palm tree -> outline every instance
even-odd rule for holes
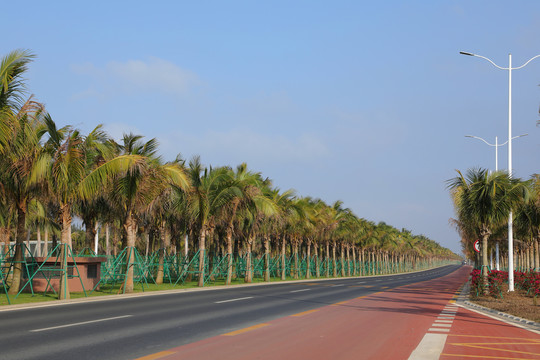
[[[26,236],[25,227],[29,201],[41,193],[42,184],[33,181],[32,179],[44,153],[43,148],[40,143],[42,133],[42,117],[43,113],[41,105],[30,99],[25,103],[16,116],[16,121],[11,123],[10,141],[4,146],[0,159],[1,176],[5,194],[9,200],[17,208],[16,246],[14,260],[13,280],[9,291],[14,294],[18,293],[20,285],[22,265],[24,258],[23,244]]]
[[[210,227],[215,225],[216,217],[223,207],[231,201],[238,193],[237,189],[229,186],[230,174],[229,168],[224,167],[207,169],[202,166],[199,157],[195,157],[190,161],[188,172],[191,183],[191,187],[188,193],[188,204],[191,217],[198,231],[199,245],[199,273],[198,286],[204,286],[206,245],[206,238],[209,233]]]
[[[85,138],[80,132],[69,127],[58,129],[48,113],[44,120],[49,138],[45,145],[48,154],[41,157],[32,180],[37,182],[47,179],[49,194],[59,207],[61,223],[61,240],[62,246],[60,254],[63,272],[60,281],[60,288],[59,295],[60,299],[69,298],[69,291],[67,279],[67,260],[68,254],[72,249],[71,229],[73,206],[79,200],[88,200],[113,176],[131,167],[138,157],[118,157],[99,166],[89,165],[93,160],[96,143],[95,137],[101,126],[99,126]]]
[[[509,214],[517,205],[523,199],[527,197],[528,191],[527,186],[518,179],[510,178],[506,172],[494,172],[490,174],[484,169],[469,169],[464,177],[459,170],[456,177],[447,181],[453,198],[455,210],[460,221],[469,222],[476,228],[482,240],[482,273],[485,289],[487,293],[488,273],[488,240],[495,229],[505,223]]]
[[[16,248],[14,258],[14,265],[12,281],[9,291],[14,294],[19,292],[24,257],[23,244],[26,233],[25,229],[26,215],[28,203],[38,192],[37,187],[30,184],[31,173],[42,152],[39,129],[41,125],[42,105],[30,99],[25,99],[25,85],[23,75],[27,70],[27,66],[35,56],[27,50],[16,50],[3,57],[0,63],[0,181],[3,185],[3,194],[6,200],[16,208],[17,216]]]
[[[515,219],[516,228],[528,249],[528,268],[533,268],[534,271],[540,271],[538,243],[540,239],[540,175],[535,175],[532,180],[531,185],[531,196],[528,200],[519,204]]]
[[[4,148],[12,139],[12,133],[13,127],[17,122],[16,115],[24,106],[27,101],[25,97],[25,85],[23,75],[27,70],[27,66],[35,56],[30,52],[26,50],[16,50],[3,57],[0,63],[0,153],[4,153]]]
[[[142,142],[142,136],[130,134],[124,134],[123,143],[119,145],[120,154],[129,158],[129,155],[138,160],[135,165],[118,173],[112,177],[112,183],[110,199],[117,209],[121,209],[124,214],[123,221],[123,226],[126,232],[127,246],[130,250],[127,262],[127,273],[124,284],[124,291],[128,293],[133,292],[133,282],[135,253],[131,250],[135,247],[140,215],[154,206],[160,195],[171,186],[184,190],[188,190],[190,185],[188,177],[182,167],[177,162],[162,164],[160,158],[156,156],[157,150],[157,142],[154,138],[146,142]]]

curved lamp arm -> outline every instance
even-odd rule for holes
[[[460,51],[460,54],[470,56],[478,57],[486,60],[496,67],[503,70],[515,70],[520,69],[524,67],[533,60],[539,57],[540,57],[540,54],[535,56],[531,58],[522,65],[521,66],[512,68],[508,67],[502,67],[496,64],[490,59],[486,57],[479,55],[473,53]]]
[[[514,69],[520,69],[526,66],[528,63],[537,58],[540,57],[540,53],[539,55],[537,55],[528,60],[527,62],[520,66],[512,69],[516,70]]]

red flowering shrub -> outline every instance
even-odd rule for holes
[[[536,299],[536,297],[540,296],[540,273],[533,271],[526,272],[514,271],[514,283],[517,288],[525,291]],[[488,291],[491,296],[502,296],[502,287],[503,283],[508,283],[508,272],[492,270],[488,275]],[[483,282],[481,272],[479,269],[474,269],[471,273],[471,288],[475,290],[477,295],[483,294]]]
[[[488,273],[489,293],[493,296],[498,296],[502,297],[502,287],[503,283],[508,281],[508,274],[509,273],[501,271],[493,270]]]

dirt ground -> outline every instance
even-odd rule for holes
[[[507,292],[507,287],[503,289],[502,294],[503,298],[497,298],[490,296],[482,296],[476,297],[476,294],[470,293],[470,301],[482,306],[507,313],[509,314],[540,323],[540,297],[537,298],[537,305],[534,305],[534,301],[533,296],[527,295],[525,291],[519,290],[512,292]]]

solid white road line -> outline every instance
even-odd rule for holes
[[[312,290],[310,289],[302,289],[298,290],[290,291],[290,293],[302,292]]]
[[[222,303],[224,303],[238,301],[243,300],[250,299],[254,297],[244,297],[242,298],[238,298],[226,300],[214,302],[217,304]]]
[[[432,326],[435,327],[450,327],[452,326],[451,322],[450,324],[444,323],[433,323]]]
[[[118,319],[125,318],[133,316],[134,315],[125,315],[123,316],[113,317],[109,318],[94,320],[82,322],[63,325],[45,328],[40,329],[30,330],[30,332],[38,332],[51,330],[68,327],[83,325],[87,324],[100,322],[113,320]]]
[[[450,329],[444,328],[429,328],[428,331],[441,332],[449,332]]]
[[[444,347],[446,341],[447,335],[445,334],[433,334],[427,333],[424,337],[415,350],[410,354],[409,360],[427,360],[438,359]]]

